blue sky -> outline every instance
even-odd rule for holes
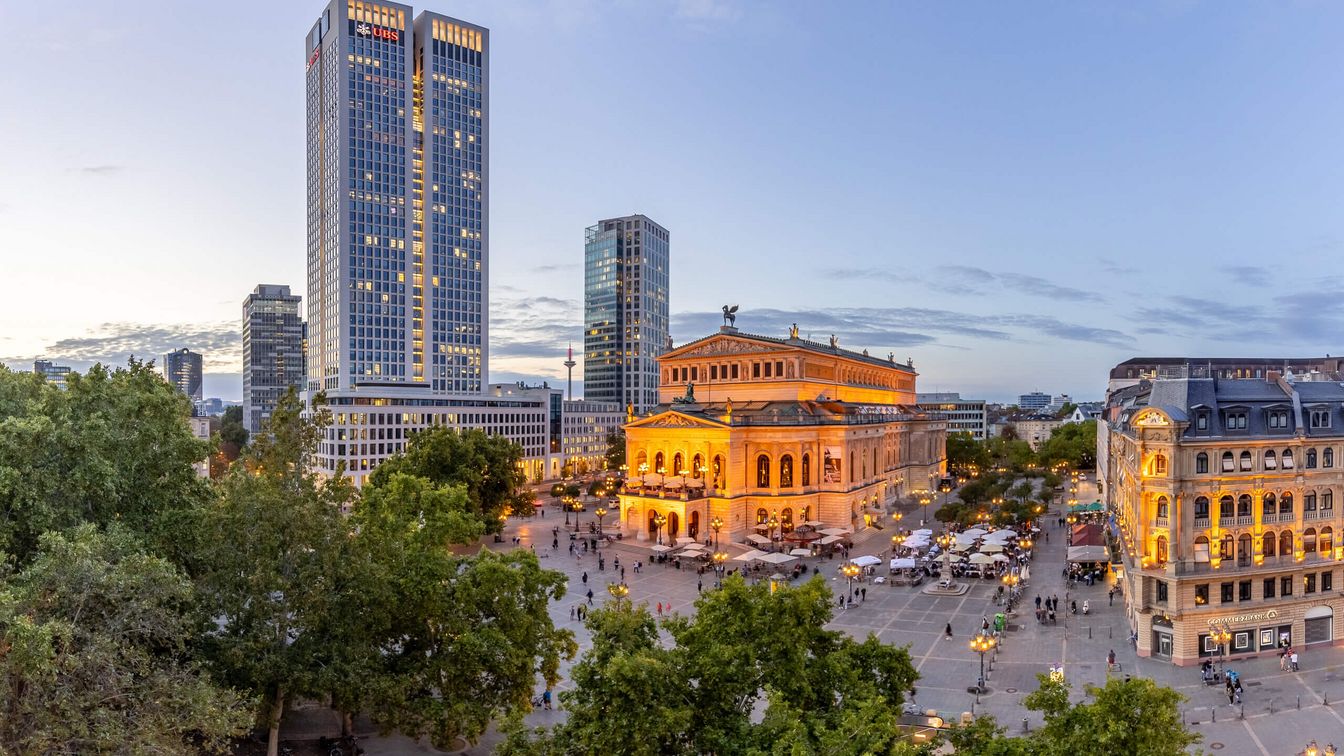
[[[843,346],[914,358],[923,390],[954,390],[995,400],[1034,390],[1098,398],[1109,366],[1134,355],[1311,355],[1341,352],[1341,284],[1344,94],[1338,56],[1344,5],[1327,3],[788,3],[723,0],[496,2],[425,5],[492,28],[492,379],[560,378],[566,341],[581,342],[582,229],[599,218],[642,211],[672,231],[672,327],[678,344],[715,329],[721,304],[739,303],[742,330],[782,335],[792,321],[817,340],[837,333]],[[0,358],[15,367],[43,354],[79,365],[190,345],[207,355],[207,394],[237,398],[240,301],[257,282],[304,284],[303,37],[322,4],[288,0],[239,12],[214,2],[4,3],[0,11],[11,53],[0,77],[0,272]]]

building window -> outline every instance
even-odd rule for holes
[[[1168,586],[1166,582],[1160,580],[1156,582],[1156,600],[1161,603],[1166,603],[1168,600]]]
[[[1243,451],[1240,455],[1240,471],[1251,471],[1253,468],[1253,461],[1251,453],[1248,451]]]
[[[719,376],[718,373],[718,365],[710,365],[710,380],[717,380]]]
[[[1316,589],[1316,574],[1312,573],[1308,573],[1304,575],[1304,594],[1308,594],[1315,593]]]
[[[1331,490],[1326,490],[1320,493],[1321,500],[1320,509],[1324,512],[1329,512],[1333,510],[1333,495]]]
[[[1233,559],[1233,550],[1234,540],[1231,533],[1225,533],[1220,540],[1220,544],[1219,551],[1220,559],[1229,560]]]
[[[1291,492],[1285,492],[1280,496],[1278,509],[1280,514],[1292,514],[1293,510],[1293,496]]]
[[[1264,455],[1264,468],[1267,470],[1273,470],[1277,469],[1277,454],[1272,450],[1267,450]]]
[[[1263,598],[1267,599],[1275,597],[1275,593],[1276,583],[1275,578],[1268,578],[1263,581],[1263,591],[1264,595]]]
[[[770,458],[763,454],[758,456],[757,465],[757,487],[762,488],[770,488]]]
[[[1248,494],[1241,494],[1238,499],[1237,506],[1237,517],[1248,517],[1252,515],[1252,497]]]
[[[1279,538],[1279,555],[1282,557],[1291,557],[1293,554],[1293,534],[1290,528],[1281,532]]]
[[[1313,554],[1316,550],[1316,532],[1314,528],[1306,528],[1303,533],[1302,538],[1302,545],[1304,554]]]
[[[1208,562],[1210,554],[1210,544],[1207,536],[1202,535],[1197,537],[1194,543],[1194,558],[1196,562]]]
[[[1334,453],[1332,448],[1327,448],[1323,450],[1322,457],[1322,467],[1327,468],[1332,468],[1334,465]]]
[[[1208,498],[1202,496],[1195,499],[1195,518],[1198,519],[1202,518],[1206,520],[1210,516],[1209,511],[1210,503]]]
[[[1220,519],[1233,517],[1233,498],[1229,495],[1225,495],[1219,499],[1220,507]]]
[[[1168,542],[1166,536],[1158,536],[1156,540],[1156,558],[1159,565],[1164,565],[1168,559]]]
[[[1234,459],[1233,454],[1230,452],[1224,452],[1221,458],[1221,468],[1223,472],[1234,472]]]
[[[1209,598],[1209,584],[1200,584],[1195,586],[1195,605],[1204,605],[1208,604]]]
[[[1230,412],[1226,414],[1225,427],[1228,430],[1243,430],[1247,428],[1246,415],[1244,412]]]
[[[810,454],[804,453],[802,457],[801,466],[801,474],[802,486],[806,487],[811,485],[810,480]]]
[[[1234,584],[1231,582],[1225,582],[1220,584],[1220,603],[1231,603],[1234,599]]]
[[[1208,465],[1209,459],[1206,453],[1201,452],[1196,456],[1195,465],[1195,473],[1208,473]]]
[[[1280,579],[1280,596],[1285,598],[1293,595],[1293,576],[1285,576]]]
[[[730,366],[731,379],[737,379],[739,376],[739,365],[735,363]]]
[[[756,515],[756,525],[763,525],[767,524],[769,516],[768,511],[764,508],[758,508]]]
[[[1262,540],[1262,555],[1267,558],[1275,556],[1277,539],[1276,535],[1271,531],[1264,533]]]
[[[1293,455],[1291,450],[1284,450],[1281,455],[1282,465],[1283,469],[1293,469],[1294,467]]]
[[[1283,429],[1288,427],[1288,420],[1287,413],[1283,411],[1272,411],[1268,413],[1268,426],[1272,429]]]
[[[1248,601],[1252,600],[1252,580],[1245,580],[1238,583],[1238,601]]]
[[[1323,592],[1328,592],[1332,590],[1332,581],[1333,571],[1325,571],[1320,574],[1320,590]]]
[[[1166,496],[1160,496],[1157,500],[1157,512],[1156,516],[1159,518],[1166,519],[1169,515],[1169,502]]]
[[[1208,426],[1208,414],[1200,412],[1196,417],[1196,429],[1202,431],[1207,430]]]
[[[781,457],[780,470],[780,488],[789,488],[793,487],[793,459],[791,455],[785,455]]]
[[[1328,410],[1312,410],[1310,413],[1310,426],[1313,428],[1330,428],[1330,414]]]
[[[1305,467],[1308,469],[1313,469],[1317,467],[1317,450],[1313,448],[1307,450],[1305,458]]]
[[[1315,492],[1309,492],[1304,493],[1303,508],[1303,512],[1312,512],[1316,511],[1316,496]]]

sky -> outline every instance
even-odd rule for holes
[[[1132,356],[1311,356],[1342,352],[1344,91],[1338,44],[1344,4],[1323,2],[983,3],[872,2],[804,3],[738,0],[444,0],[423,6],[491,28],[491,380],[561,380],[567,343],[581,344],[583,229],[602,218],[643,212],[670,230],[672,337],[683,344],[718,328],[722,304],[737,304],[742,331],[782,336],[795,321],[803,335],[916,363],[920,388],[1000,401],[1034,390],[1100,399],[1109,367]],[[303,38],[324,4],[293,0],[241,6],[201,2],[0,2],[8,55],[0,79],[0,361],[24,370],[42,356],[80,367],[188,347],[206,354],[206,396],[240,398],[240,303],[258,282],[289,284],[302,294],[305,281]]]

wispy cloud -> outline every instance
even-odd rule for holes
[[[80,172],[87,175],[102,176],[109,176],[121,173],[125,170],[125,166],[113,164],[100,164],[96,165],[84,166],[78,169]]]
[[[492,303],[491,330],[491,359],[528,358],[552,358],[561,361],[567,344],[572,342],[582,343],[582,316],[580,304],[575,300],[544,296],[496,298]]]
[[[1102,271],[1107,274],[1113,276],[1130,276],[1139,273],[1138,269],[1134,267],[1124,265],[1117,261],[1107,258],[1098,258],[1098,263]]]
[[[975,266],[957,265],[935,267],[933,276],[920,279],[925,285],[950,293],[983,296],[1002,291],[1059,300],[1079,302],[1101,302],[1105,299],[1098,293],[1057,283],[1041,277],[1009,272],[996,272]],[[824,274],[828,278],[844,280],[874,280],[907,283],[914,278],[906,273],[874,268],[831,269]]]
[[[1250,286],[1257,286],[1265,284],[1273,278],[1273,270],[1267,267],[1239,265],[1222,266],[1221,272],[1237,282]]]
[[[538,266],[534,269],[537,273],[545,274],[578,270],[580,267],[580,263],[561,263],[559,264],[549,264]]]
[[[124,364],[129,357],[160,360],[164,353],[185,347],[202,354],[205,369],[213,372],[238,370],[241,363],[241,334],[238,324],[228,321],[216,323],[151,324],[121,322],[105,323],[90,329],[84,335],[60,339],[47,345],[39,355],[6,357],[5,361],[19,362],[28,360],[35,356],[74,362],[101,362],[114,365]]]

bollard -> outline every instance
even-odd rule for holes
[[[1322,700],[1323,705],[1328,706],[1329,706],[1328,697],[1328,693],[1322,693],[1323,702]]]
[[[1088,636],[1089,640],[1092,639],[1092,626],[1088,626]]]
[[[1216,706],[1215,708],[1211,708],[1211,720],[1212,722],[1216,722]]]
[[[1244,703],[1240,705],[1239,714],[1239,719],[1245,720]]]
[[[1300,695],[1298,695],[1296,700],[1297,702],[1297,709],[1301,710]]]
[[[1022,723],[1023,733],[1027,733],[1029,731],[1028,724],[1028,720],[1026,717],[1022,717]]]
[[[1113,639],[1113,626],[1108,626],[1108,639]]]

